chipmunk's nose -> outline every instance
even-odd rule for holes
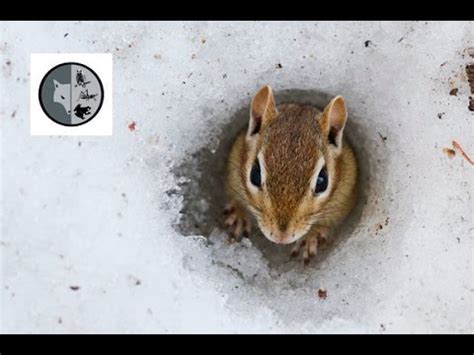
[[[288,230],[279,230],[277,229],[272,232],[272,239],[278,244],[290,244],[295,234],[292,232]]]

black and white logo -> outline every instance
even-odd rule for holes
[[[104,88],[100,79],[93,69],[83,64],[74,62],[67,62],[58,65],[49,70],[43,78],[39,88],[39,99],[41,107],[45,114],[52,120],[60,125],[69,126],[77,126],[82,125],[90,121],[98,114],[101,109],[104,97]]]

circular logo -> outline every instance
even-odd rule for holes
[[[42,109],[47,116],[56,123],[67,126],[78,126],[86,123],[92,120],[99,112],[102,106],[104,94],[103,84],[97,74],[90,68],[83,64],[70,62],[57,65],[47,72],[42,81],[39,88],[39,99]]]

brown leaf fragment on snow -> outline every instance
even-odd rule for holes
[[[445,154],[449,157],[448,158],[452,159],[456,154],[455,150],[448,148],[443,148],[442,150],[444,154]]]
[[[128,124],[128,126],[129,130],[133,132],[136,128],[136,123],[137,122],[133,121],[132,122]]]

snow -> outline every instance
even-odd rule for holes
[[[457,140],[468,153],[474,154],[472,114],[468,109],[469,86],[463,68],[471,60],[465,49],[474,46],[473,22],[326,22],[320,23],[240,22],[99,23],[79,22],[21,23],[0,24],[2,157],[1,331],[6,333],[211,332],[419,333],[473,333],[473,167],[458,154],[450,160],[441,150]],[[228,244],[218,225],[223,204],[221,178],[225,147],[243,124],[251,95],[263,84],[271,84],[280,100],[295,99],[322,106],[331,95],[344,95],[351,115],[345,132],[356,148],[361,167],[360,200],[353,214],[339,231],[335,242],[305,269],[299,262],[288,260],[288,248],[273,245],[256,232],[242,243]],[[114,54],[114,134],[110,137],[32,137],[29,133],[29,55],[33,52],[110,52]],[[318,298],[318,289],[327,290],[327,299]],[[453,86],[459,89],[457,96],[448,95]],[[132,132],[127,126],[135,120],[137,128]]]

